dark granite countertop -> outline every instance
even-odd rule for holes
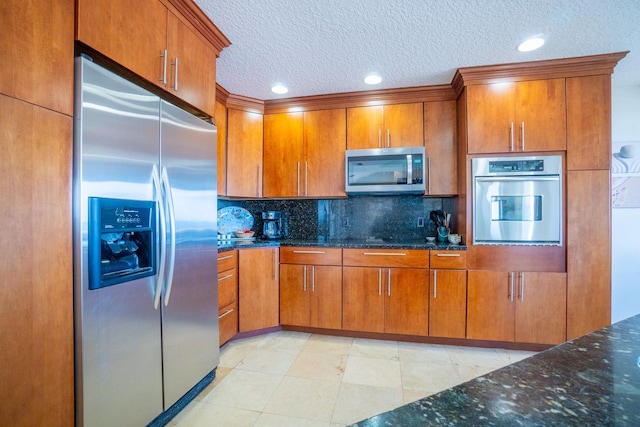
[[[640,314],[610,326],[544,351],[526,359],[418,401],[360,422],[353,425],[362,427],[397,426],[640,426]]]
[[[218,252],[222,252],[233,249],[260,247],[299,246],[327,247],[350,248],[407,249],[467,250],[466,245],[456,245],[445,243],[430,243],[423,240],[386,240],[376,239],[354,240],[268,240],[255,239],[257,240],[234,240],[226,242],[222,241],[218,241]]]

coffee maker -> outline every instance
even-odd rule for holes
[[[282,217],[281,212],[277,211],[268,211],[262,212],[263,226],[263,238],[270,239],[278,239],[282,237]]]

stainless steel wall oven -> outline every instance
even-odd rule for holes
[[[473,244],[529,245],[562,245],[562,157],[558,155],[544,156],[490,158],[472,158],[473,196]]]

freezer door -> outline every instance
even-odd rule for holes
[[[217,272],[217,240],[216,127],[168,103],[161,101],[161,173],[166,202],[164,206],[167,220],[167,261],[162,304],[163,359],[165,410],[173,404],[219,364]]]
[[[159,98],[149,93],[82,58],[76,58],[76,100],[74,146],[74,275],[76,338],[76,401],[77,425],[94,426],[144,426],[162,412],[162,382],[160,309],[154,309],[154,293],[157,276],[146,277],[103,288],[88,290],[88,197],[97,197],[153,201],[155,196],[152,184],[152,168],[159,160]]]

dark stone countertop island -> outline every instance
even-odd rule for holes
[[[467,250],[467,246],[460,244],[456,245],[448,243],[432,243],[421,240],[409,239],[405,240],[401,239],[396,240],[370,239],[326,240],[295,239],[275,240],[268,240],[254,239],[256,240],[234,241],[218,241],[218,252],[222,252],[234,249],[265,247],[296,246],[349,248],[390,249],[455,250]]]
[[[610,326],[557,346],[518,362],[467,382],[420,400],[355,424],[362,427],[397,426],[640,426],[640,314]]]

